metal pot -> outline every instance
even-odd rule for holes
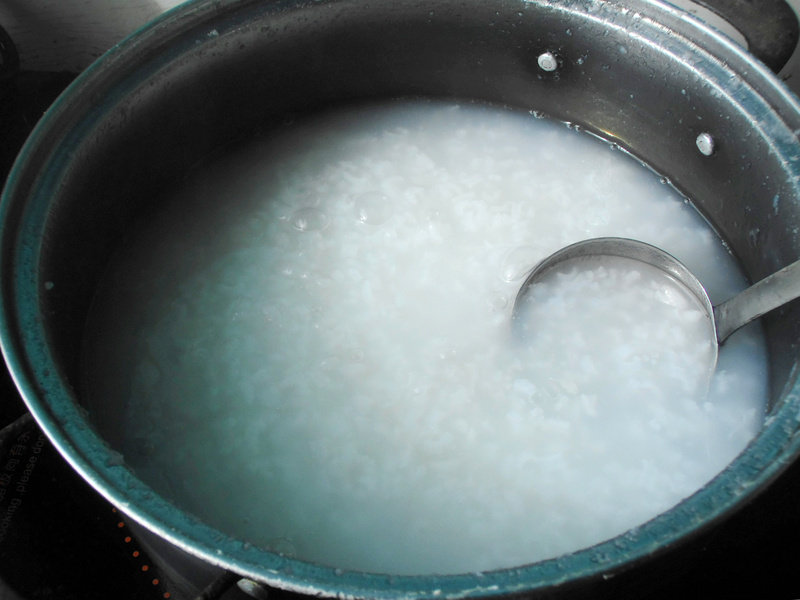
[[[631,532],[585,550],[543,562],[477,575],[398,577],[335,570],[254,548],[211,528],[169,503],[139,480],[114,449],[113,431],[100,426],[102,409],[86,410],[80,391],[79,359],[83,326],[95,286],[111,252],[135,220],[145,218],[163,189],[179,184],[184,173],[205,156],[299,116],[335,104],[402,96],[451,97],[483,100],[542,113],[578,125],[624,148],[669,180],[708,218],[754,281],[800,257],[800,144],[800,104],[766,68],[738,47],[680,11],[654,1],[544,0],[398,0],[390,4],[343,0],[260,2],[256,0],[197,0],[171,12],[109,52],[77,79],[46,115],[25,146],[8,181],[1,207],[2,343],[7,363],[32,413],[62,454],[99,492],[158,537],[202,560],[258,582],[297,592],[360,597],[464,597],[546,592],[589,581],[602,581],[714,525],[763,490],[800,452],[800,387],[797,382],[800,304],[787,305],[764,320],[770,356],[770,402],[762,431],[728,469],[680,505]]]

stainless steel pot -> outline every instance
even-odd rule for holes
[[[83,326],[97,280],[116,244],[136,220],[146,219],[163,191],[179,184],[184,173],[204,157],[296,117],[331,105],[402,96],[471,98],[536,111],[583,127],[632,153],[668,179],[710,220],[754,281],[800,257],[800,144],[800,104],[767,69],[738,47],[672,7],[654,1],[544,0],[398,0],[389,4],[347,0],[198,0],[176,9],[110,51],[75,81],[46,115],[25,146],[10,177],[1,204],[2,342],[5,358],[32,413],[67,460],[103,495],[159,538],[209,563],[277,588],[315,594],[363,597],[464,597],[543,592],[604,580],[713,526],[764,489],[800,452],[800,387],[797,382],[800,304],[790,304],[764,320],[770,355],[770,403],[762,431],[729,468],[682,504],[633,531],[588,549],[551,560],[478,575],[399,577],[336,570],[253,548],[198,521],[147,487],[114,450],[113,414],[83,405],[78,364]]]

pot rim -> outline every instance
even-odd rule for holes
[[[216,14],[254,4],[254,0],[191,0],[147,24],[103,55],[70,85],[40,121],[18,156],[0,200],[2,291],[0,299],[0,346],[16,385],[33,416],[62,455],[85,480],[116,507],[154,533],[203,560],[259,582],[295,592],[331,596],[385,598],[447,597],[456,598],[531,592],[593,578],[609,578],[704,531],[752,499],[800,455],[800,390],[795,371],[781,394],[781,406],[766,418],[763,429],[737,458],[711,482],[673,508],[626,533],[583,550],[528,565],[485,572],[448,575],[389,575],[343,570],[299,560],[256,548],[226,535],[175,507],[138,479],[94,431],[71,391],[58,377],[59,370],[47,348],[45,326],[36,309],[39,294],[47,293],[29,280],[36,272],[37,252],[12,225],[27,231],[46,211],[44,190],[57,188],[58,182],[52,174],[67,156],[51,157],[51,142],[81,135],[70,129],[69,111],[110,79],[119,67],[135,63],[142,49],[166,47],[178,32],[210,22]],[[749,92],[783,109],[799,128],[800,102],[770,71],[733,42],[684,12],[658,0],[630,0],[623,2],[651,19],[650,28],[673,26],[668,32],[672,43],[704,53],[706,63],[698,62],[692,69],[747,75]],[[545,0],[534,2],[555,10],[585,15],[576,3]],[[307,6],[302,0],[273,3],[274,10]],[[34,183],[41,159],[48,167]],[[38,205],[26,198],[36,186]],[[787,161],[787,167],[800,179],[800,169]],[[347,3],[351,0],[325,0],[313,4]],[[87,110],[103,111],[102,104]],[[644,34],[636,34],[646,44]]]

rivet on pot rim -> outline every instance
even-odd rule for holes
[[[539,67],[543,70],[547,72],[551,72],[556,70],[558,66],[556,56],[551,52],[548,51],[543,53],[539,56],[537,60]]]
[[[696,145],[699,151],[705,156],[710,156],[714,153],[715,147],[715,142],[712,136],[708,132],[703,132],[698,135],[696,139]]]

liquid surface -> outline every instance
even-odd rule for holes
[[[203,172],[114,258],[90,319],[84,362],[93,418],[139,476],[166,497],[225,532],[262,547],[331,566],[397,574],[457,573],[521,565],[582,548],[617,535],[663,512],[710,480],[744,448],[761,424],[766,391],[765,351],[758,327],[742,329],[724,345],[708,395],[697,391],[697,367],[680,352],[652,356],[629,342],[658,328],[660,341],[683,329],[644,313],[621,340],[605,333],[578,356],[558,328],[521,346],[511,337],[510,314],[519,285],[536,262],[563,246],[592,236],[632,237],[666,249],[693,270],[717,303],[746,286],[732,259],[702,219],[673,190],[611,146],[552,122],[494,108],[423,103],[363,108],[302,123]],[[566,311],[557,326],[579,332],[596,329],[608,316]],[[621,274],[598,277],[616,291],[633,289]],[[638,302],[624,293],[612,302]]]

